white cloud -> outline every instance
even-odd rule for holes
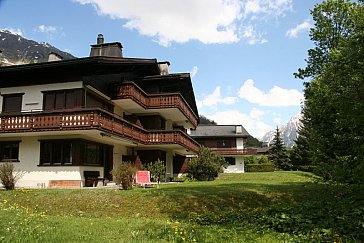
[[[61,28],[53,26],[47,25],[41,24],[43,25],[40,25],[35,28],[34,29],[35,32],[43,33],[47,35],[48,38],[52,39],[56,36],[63,36],[65,35]]]
[[[42,33],[55,33],[57,30],[57,28],[53,26],[52,26],[41,25],[37,26],[35,30]]]
[[[247,0],[244,6],[244,16],[246,17],[250,15],[257,15],[261,14],[273,16],[284,16],[284,15],[286,11],[290,11],[292,8],[292,0]]]
[[[195,66],[192,68],[191,75],[192,78],[195,77],[198,72],[198,68],[199,67]]]
[[[265,133],[273,128],[273,127],[269,125],[261,120],[261,115],[260,117],[255,116],[255,114],[258,110],[253,111],[254,109],[253,110],[249,112],[251,113],[249,115],[239,112],[241,111],[235,110],[231,110],[219,112],[217,112],[211,115],[206,116],[215,121],[220,125],[243,125],[248,132],[249,133],[253,136],[258,138],[262,137]],[[264,113],[266,112],[261,111]]]
[[[295,89],[286,89],[276,86],[270,89],[267,93],[261,90],[254,86],[254,81],[248,78],[241,87],[239,91],[239,98],[245,99],[251,103],[260,105],[261,106],[270,106],[274,107],[285,106],[296,106],[300,105],[300,104],[303,99],[303,94]]]
[[[295,27],[291,29],[286,32],[286,36],[288,36],[290,38],[297,38],[299,33],[303,32],[310,29],[312,26],[312,24],[307,20],[299,24]]]
[[[187,0],[138,0],[138,4],[133,0],[73,0],[81,4],[90,4],[95,8],[99,15],[105,15],[115,19],[122,19],[126,21],[122,28],[138,31],[140,34],[154,38],[160,45],[169,46],[172,42],[183,43],[193,40],[197,40],[205,44],[211,44],[234,43],[243,40],[250,44],[259,44],[267,42],[258,31],[250,32],[245,31],[241,32],[242,26],[249,26],[251,20],[259,21],[259,18],[282,16],[287,10],[291,9],[292,0]],[[253,14],[260,17],[251,17],[249,21],[246,17]]]
[[[217,86],[213,92],[213,93],[208,95],[202,100],[198,100],[196,101],[198,108],[202,108],[203,106],[207,106],[209,107],[218,105],[220,103],[227,105],[231,105],[236,103],[238,100],[238,98],[236,97],[229,97],[231,96],[226,97],[222,97],[221,95],[221,91],[220,86]]]
[[[257,108],[253,108],[250,112],[250,114],[249,112],[250,117],[254,117],[256,119],[260,120],[262,117],[263,116],[267,113],[266,112],[258,109]]]
[[[242,35],[246,41],[249,45],[262,44],[269,42],[263,37],[265,35],[257,32],[252,25],[244,27],[243,28]]]
[[[207,44],[212,43],[230,43],[239,41],[236,31],[236,21],[241,18],[241,4],[239,0],[201,0],[197,1],[193,0],[186,0],[182,1],[176,0],[139,0],[137,4],[132,0],[116,1],[118,0],[76,0],[82,4],[92,4],[99,14],[106,15],[116,19],[125,19],[127,20],[123,27],[128,29],[137,30],[140,34],[157,38],[157,42],[164,46],[168,46],[172,41],[183,43],[195,39]]]

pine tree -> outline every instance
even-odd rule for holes
[[[292,168],[292,164],[290,163],[286,148],[281,137],[281,134],[277,126],[276,130],[270,151],[269,159],[272,161],[276,168],[277,169],[285,170],[289,170]]]
[[[295,144],[292,148],[289,155],[290,161],[294,169],[309,171],[313,169],[308,167],[312,164],[312,160],[310,151],[310,147],[309,140],[311,132],[310,133],[311,126],[309,121],[311,121],[306,117],[305,110],[304,108],[303,113],[303,117],[301,120],[301,124],[303,124],[299,127],[297,139],[295,140]]]

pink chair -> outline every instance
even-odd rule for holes
[[[151,186],[159,183],[154,182],[151,182],[150,179],[150,172],[148,171],[137,171],[136,173],[135,182],[136,184],[141,186],[145,188],[147,186]]]

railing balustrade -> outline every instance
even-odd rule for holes
[[[256,155],[257,153],[257,149],[247,148],[243,149],[231,148],[211,148],[212,151],[217,153],[221,155]]]
[[[198,123],[198,119],[186,101],[181,94],[176,93],[162,94],[149,94],[145,93],[142,89],[132,82],[126,82],[121,85],[118,90],[117,97],[120,99],[131,99],[146,109],[155,109],[172,108],[176,108],[180,110],[191,122],[196,127]]]
[[[13,115],[1,114],[0,117],[0,132],[5,133],[20,132],[43,131],[71,130],[84,129],[98,129],[119,136],[128,138],[132,140],[146,145],[169,144],[178,144],[193,152],[197,152],[199,148],[199,144],[191,138],[184,132],[179,130],[167,130],[149,131],[133,124],[116,115],[100,109],[80,109],[82,110],[63,111],[50,113],[48,112],[44,112],[26,113]]]

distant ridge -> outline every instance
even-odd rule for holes
[[[294,144],[297,137],[298,130],[302,123],[301,122],[302,114],[300,113],[290,119],[288,123],[280,127],[279,130],[281,133],[282,138],[284,143],[286,147],[292,147]],[[266,133],[261,139],[261,141],[270,144],[274,138],[275,130]]]
[[[45,42],[40,43],[32,40],[27,39],[16,33],[4,29],[0,29],[0,50],[2,51],[1,55],[1,62],[3,66],[25,64],[31,63],[46,62],[48,61],[48,55],[51,53],[55,53],[61,56],[64,60],[76,58],[72,54],[62,51],[51,45]]]

